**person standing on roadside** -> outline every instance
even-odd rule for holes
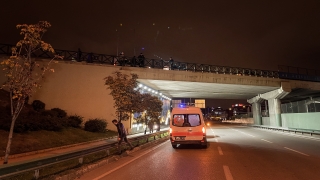
[[[170,66],[170,70],[174,70],[174,59],[173,61],[172,57],[170,57],[169,62]]]
[[[136,60],[137,62],[136,56],[133,56],[133,57],[130,62],[131,66],[134,67],[136,66]]]
[[[77,61],[80,62],[81,60],[82,52],[80,48],[78,48],[77,57]]]
[[[144,53],[140,53],[140,55],[138,57],[139,63],[139,67],[144,67],[144,64],[145,58],[143,54]]]
[[[153,130],[154,122],[153,121],[149,121],[148,126],[151,134],[152,132],[153,134]]]
[[[130,150],[134,149],[133,148],[132,144],[128,141],[127,137],[127,133],[125,129],[123,124],[122,124],[120,119],[119,123],[115,118],[113,121],[112,119],[112,123],[117,127],[118,135],[118,153],[120,154],[122,153],[121,149],[121,145],[122,141],[124,141],[130,146]]]

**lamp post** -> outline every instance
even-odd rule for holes
[[[116,54],[118,57],[119,53],[119,34],[120,28],[118,28],[116,29],[117,37],[117,54]],[[123,24],[121,23],[119,25],[121,28]]]
[[[134,27],[134,31],[133,29],[134,33],[133,37],[134,35],[133,43],[134,47],[133,52],[134,50],[133,54],[134,52],[134,56],[136,56],[136,30]]]
[[[117,36],[117,40],[116,51],[116,56],[118,56],[118,52],[119,42],[119,36],[118,29],[116,29]]]

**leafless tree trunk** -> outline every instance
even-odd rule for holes
[[[8,140],[5,153],[4,160],[3,164],[7,164],[8,162],[9,155],[11,150],[11,145],[12,141],[13,133],[15,122],[22,109],[24,104],[24,100],[23,100],[16,102],[18,103],[15,110],[14,111],[11,104],[11,114],[12,113],[11,117],[12,117],[10,129],[9,133]],[[11,101],[13,101],[12,98],[11,99]],[[11,96],[11,94],[9,95]],[[12,104],[14,103],[10,103]]]

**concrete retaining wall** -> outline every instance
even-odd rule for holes
[[[316,112],[312,113],[291,113],[281,114],[282,124],[283,127],[290,128],[305,129],[320,130],[320,114],[319,112]]]
[[[287,128],[300,129],[319,130],[320,130],[320,114],[319,112],[316,112],[312,113],[289,113],[281,114],[282,127]],[[271,126],[269,117],[262,117],[262,125],[267,126]]]
[[[107,129],[116,130],[115,126],[110,122],[116,118],[115,110],[113,106],[114,101],[111,95],[109,95],[110,92],[104,84],[104,78],[110,75],[115,71],[119,70],[121,67],[111,66],[103,66],[96,64],[90,64],[75,62],[59,62],[52,64],[51,68],[53,68],[55,72],[48,72],[45,74],[45,78],[41,83],[42,87],[36,91],[29,101],[30,104],[35,100],[40,100],[46,104],[46,109],[56,108],[60,108],[67,111],[68,115],[80,115],[86,120],[93,118],[99,118],[106,119],[108,123]],[[0,83],[4,83],[4,71],[0,71]],[[125,127],[130,127],[129,121],[124,122]],[[42,60],[43,63],[48,62],[47,60]]]
[[[264,125],[268,126],[269,125],[270,127],[270,118],[268,117],[262,117],[262,125]]]

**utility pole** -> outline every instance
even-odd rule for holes
[[[117,37],[117,41],[116,52],[116,56],[118,56],[119,52],[118,54],[119,41],[119,34],[118,29],[116,29]]]

